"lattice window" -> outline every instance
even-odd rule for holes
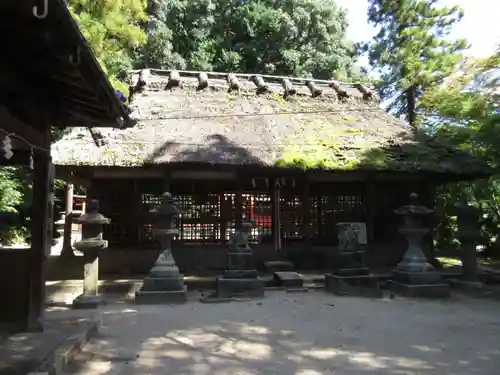
[[[243,208],[242,217],[243,219],[252,220],[256,223],[250,235],[250,240],[252,244],[260,243],[270,237],[272,232],[272,217],[271,200],[269,194],[261,193],[263,194],[245,193],[242,196],[242,204]],[[227,218],[226,242],[230,237],[235,232],[236,204],[236,194],[232,193],[225,193],[227,208],[231,213]]]
[[[218,195],[214,194],[200,195],[189,194],[173,196],[174,202],[181,213],[180,217],[176,220],[175,225],[179,232],[177,240],[191,242],[208,244],[217,243],[220,241],[221,232],[220,227],[220,204]],[[161,195],[151,194],[142,194],[143,220],[141,231],[141,240],[146,242],[155,240],[152,234],[152,227],[153,218],[148,212],[161,203]]]
[[[281,234],[284,239],[298,239],[302,237],[302,204],[301,200],[299,196],[281,196],[280,199],[281,229]]]
[[[99,181],[104,187],[98,191],[109,192],[100,198],[101,213],[102,213],[111,220],[110,224],[103,226],[103,237],[112,244],[118,244],[135,242],[137,238],[137,228],[131,226],[130,223],[128,210],[124,206],[123,202],[131,199],[131,192],[133,192],[133,187],[132,182],[124,181],[122,186],[117,186],[117,184],[112,181]]]
[[[152,214],[149,212],[156,207],[161,204],[161,195],[159,194],[143,193],[141,196],[141,211],[142,216],[140,232],[140,242],[147,242],[156,241],[155,237],[154,237],[152,232],[154,219]]]
[[[320,232],[321,224],[319,219],[320,209],[320,200],[321,199],[316,196],[312,197],[311,196],[311,201],[310,205],[311,209],[310,218],[310,224],[311,232],[310,232],[312,237],[318,237],[320,236]]]
[[[262,193],[252,194],[247,193],[243,195],[244,218],[255,221],[255,225],[251,232],[250,241],[253,243],[259,243],[266,240],[272,233],[272,216],[271,199],[269,194]]]
[[[338,222],[349,221],[358,221],[363,213],[363,196],[355,194],[341,194],[343,195],[320,196],[317,201],[318,202],[317,209],[317,236],[323,238],[329,238],[335,241],[337,237],[336,232],[336,225]]]
[[[148,212],[156,207],[161,204],[161,196],[156,194],[152,194],[146,193],[141,195],[141,203],[143,212]]]
[[[219,194],[193,195],[179,195],[174,197],[174,200],[181,212],[181,216],[179,219],[179,239],[184,241],[208,244],[213,244],[220,243],[221,231],[220,215],[221,211]]]

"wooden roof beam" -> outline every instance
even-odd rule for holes
[[[23,138],[32,145],[40,148],[45,149],[49,146],[45,142],[45,138],[42,133],[33,127],[25,123],[10,113],[8,109],[4,104],[0,104],[0,127],[6,134],[0,134],[2,140],[7,134],[11,133]]]

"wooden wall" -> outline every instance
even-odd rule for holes
[[[400,219],[394,215],[393,210],[407,203],[409,194],[414,191],[421,195],[422,203],[429,204],[431,200],[426,184],[406,181],[312,181],[308,178],[248,176],[234,179],[178,178],[164,177],[134,178],[98,177],[93,179],[88,194],[100,200],[102,213],[112,219],[111,224],[105,227],[104,235],[110,244],[110,249],[135,249],[141,251],[158,249],[158,245],[151,233],[152,218],[148,211],[159,203],[162,192],[169,189],[183,215],[177,221],[179,235],[174,245],[180,254],[180,266],[185,263],[187,268],[200,267],[200,263],[207,264],[217,257],[223,262],[228,240],[234,229],[234,223],[242,217],[255,220],[256,227],[252,234],[253,247],[263,261],[276,257],[278,253],[289,258],[294,257],[301,263],[305,256],[314,258],[314,254],[334,252],[337,244],[336,223],[348,221],[365,222],[367,227],[368,248],[367,253],[378,263],[393,262],[398,260],[406,245],[398,230]],[[194,248],[203,248],[207,254],[206,262],[200,260],[200,253]],[[316,263],[323,263],[325,255],[320,255]],[[209,252],[218,255],[208,259]]]

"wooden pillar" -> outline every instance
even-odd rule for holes
[[[99,195],[97,191],[98,186],[97,185],[95,180],[94,179],[90,179],[87,187],[86,192],[85,202],[87,202],[91,200],[91,199],[95,199],[100,200],[101,197]],[[86,213],[86,206],[82,205],[82,213]]]
[[[73,204],[74,184],[68,183],[66,187],[65,218],[63,238],[63,243],[61,252],[61,256],[74,256],[72,248],[72,220]]]
[[[171,176],[169,172],[165,172],[162,184],[163,192],[171,192],[171,187],[172,189],[171,182]]]
[[[26,331],[39,331],[44,329],[42,323],[45,301],[45,276],[44,271],[45,261],[50,252],[51,229],[52,223],[48,222],[49,216],[51,188],[53,185],[53,173],[51,173],[50,143],[49,139],[50,129],[46,130],[46,143],[44,148],[48,151],[35,150],[33,154],[34,161],[33,186],[32,218],[31,237],[31,245],[29,267],[30,271],[29,280],[29,289],[27,295],[28,301],[26,319]]]
[[[241,186],[239,185],[235,193],[235,226],[238,227],[241,222],[243,218],[243,190]]]
[[[219,216],[220,230],[220,241],[221,245],[225,245],[226,241],[227,229],[227,222],[229,221],[230,211],[228,208],[227,199],[224,193],[220,193],[219,196],[220,218]]]
[[[311,241],[311,220],[312,216],[311,207],[311,185],[308,176],[306,176],[303,187],[302,192],[302,227],[301,232],[302,230],[303,242],[305,248],[310,248],[312,244]]]
[[[142,193],[139,188],[137,179],[135,177],[132,184],[133,185],[132,200],[132,211],[133,211],[131,216],[133,221],[132,224],[134,231],[134,238],[135,242],[139,244],[141,242],[142,230],[143,222],[141,202],[141,195]]]
[[[375,181],[369,176],[366,182],[365,203],[366,222],[367,240],[368,245],[373,245],[375,238],[375,225],[377,206],[377,189]]]
[[[282,247],[281,235],[280,204],[280,186],[279,179],[274,179],[271,185],[271,196],[272,218],[272,231],[273,241],[274,247],[277,252],[281,251]]]

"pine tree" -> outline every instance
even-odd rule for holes
[[[452,27],[463,17],[463,12],[458,6],[450,7],[438,7],[438,0],[370,0],[370,5],[368,11],[368,21],[381,28],[373,40],[367,43],[364,48],[368,53],[370,64],[375,71],[380,74],[379,90],[382,99],[391,101],[387,109],[399,116],[404,115],[411,126],[416,126],[419,109],[419,100],[425,89],[439,83],[452,72],[462,57],[461,52],[467,47],[464,39],[452,40],[448,38]]]

